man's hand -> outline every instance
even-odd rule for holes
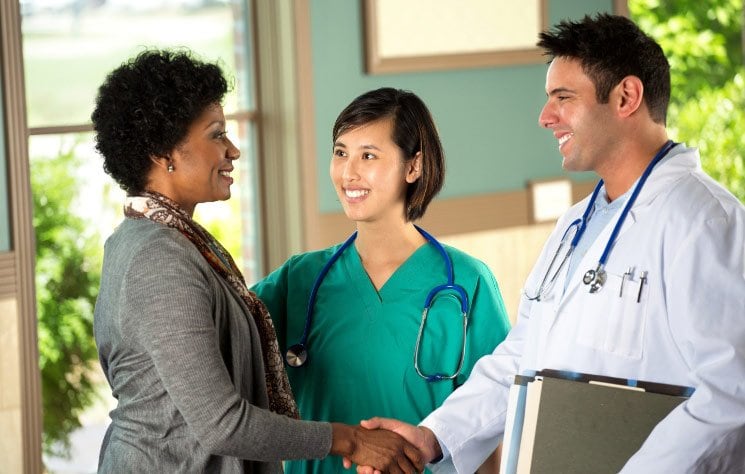
[[[332,444],[330,453],[344,457],[344,464],[349,467],[353,463],[364,466],[369,466],[377,472],[404,473],[408,474],[422,471],[424,464],[422,456],[418,449],[399,435],[391,431],[380,429],[369,430],[363,427],[332,423]]]
[[[396,433],[405,439],[420,451],[422,455],[422,466],[442,456],[441,448],[433,432],[427,428],[415,426],[393,419],[376,417],[369,420],[362,420],[361,427],[369,429],[382,429],[389,430]],[[357,470],[358,474],[379,474],[384,471],[374,468],[374,466],[364,464],[357,462],[358,466]],[[346,468],[351,467],[351,462],[345,457],[344,464]]]

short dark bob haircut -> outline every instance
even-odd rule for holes
[[[587,15],[580,21],[563,21],[550,30],[540,33],[537,45],[545,50],[546,54],[552,57],[563,57],[577,59],[596,87],[596,96],[599,103],[608,103],[610,92],[625,76],[633,75],[640,79],[644,88],[644,98],[651,117],[656,123],[665,124],[671,88],[669,63],[658,43],[648,36],[633,22],[625,17],[601,13],[592,17]]]
[[[357,97],[339,114],[333,127],[332,143],[335,143],[339,136],[355,128],[383,119],[392,119],[392,140],[402,151],[404,161],[409,162],[421,151],[421,174],[418,180],[407,187],[405,204],[407,221],[413,221],[422,217],[431,201],[440,190],[443,184],[445,171],[444,154],[438,133],[430,112],[422,100],[416,95],[409,91],[386,87],[367,92]]]
[[[99,88],[94,110],[91,117],[96,135],[96,148],[104,158],[104,169],[130,196],[143,192],[147,184],[147,177],[153,163],[150,157],[167,157],[186,138],[190,125],[210,106],[221,102],[228,90],[227,82],[219,66],[199,61],[187,50],[145,50],[111,72]]]

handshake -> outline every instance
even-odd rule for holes
[[[354,462],[357,466],[357,474],[400,473],[423,472],[424,465],[442,456],[441,449],[434,434],[427,428],[415,426],[393,419],[375,417],[369,420],[363,420],[359,426],[353,426],[337,423],[332,423],[333,436],[330,454],[343,456],[345,468],[350,468]]]

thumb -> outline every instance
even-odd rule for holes
[[[386,418],[378,417],[374,417],[369,419],[360,421],[360,426],[367,429],[376,429],[380,428],[385,429],[392,429],[393,425],[392,420]]]

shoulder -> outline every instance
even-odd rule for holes
[[[298,280],[305,281],[309,279],[312,280],[340,247],[340,244],[328,248],[296,254],[288,258],[283,264],[272,271],[263,279],[256,284],[252,289],[258,293],[265,291],[267,286],[280,284],[289,285],[291,281]]]
[[[457,248],[443,244],[443,247],[452,261],[457,280],[462,281],[475,280],[473,281],[481,280],[496,281],[492,272],[485,262]]]
[[[196,247],[179,230],[145,219],[137,219],[125,218],[105,243],[105,257],[114,268],[120,271],[139,274],[148,273],[158,274],[169,268],[176,268],[176,272],[185,266],[201,268],[205,272],[209,271],[209,265]]]
[[[290,268],[307,267],[319,267],[324,265],[342,245],[338,244],[327,248],[296,254],[290,257],[283,265]]]
[[[660,164],[664,170],[661,174],[670,175],[674,178],[663,194],[668,195],[663,201],[665,205],[678,214],[699,222],[711,219],[742,219],[745,208],[741,202],[729,191],[705,172],[701,166],[698,150],[682,146],[680,152],[671,159]]]

